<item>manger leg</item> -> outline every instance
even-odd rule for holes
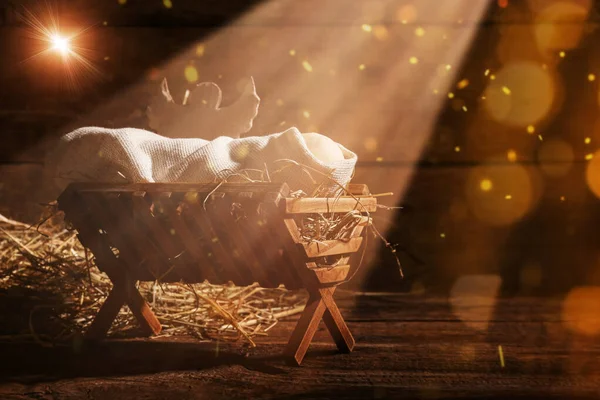
[[[129,283],[126,288],[126,302],[145,334],[149,335],[154,334],[160,334],[162,327],[159,321],[133,283]]]
[[[286,359],[296,365],[300,365],[305,355],[317,329],[326,307],[318,292],[311,293],[307,304],[296,325],[284,352]]]
[[[99,340],[105,337],[113,322],[122,307],[125,303],[127,298],[125,287],[121,285],[115,285],[111,291],[85,334],[86,339]]]
[[[319,290],[322,300],[326,307],[323,317],[326,326],[338,348],[340,352],[348,353],[352,351],[355,345],[355,341],[340,312],[333,298],[333,293],[336,288],[324,288]]]

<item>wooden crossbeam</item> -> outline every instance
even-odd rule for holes
[[[308,258],[313,258],[339,254],[354,253],[359,249],[362,242],[362,237],[356,237],[358,238],[353,238],[348,241],[334,240],[317,241],[308,243],[303,243],[302,246]]]
[[[282,207],[285,213],[290,214],[319,213],[335,213],[348,212],[356,210],[360,212],[374,212],[377,208],[377,199],[372,197],[355,198],[349,197],[333,198],[287,198],[282,202]]]

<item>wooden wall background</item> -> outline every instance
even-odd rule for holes
[[[92,26],[76,40],[102,76],[82,74],[76,87],[68,87],[63,66],[50,54],[22,62],[45,44],[30,37],[30,30],[17,14],[21,6],[42,14],[41,2],[0,0],[0,213],[33,222],[39,214],[39,202],[52,200],[43,171],[43,157],[56,138],[73,128],[85,125],[148,127],[143,113],[162,76],[167,76],[177,97],[193,84],[185,79],[185,67],[194,67],[200,81],[216,81],[224,89],[224,103],[231,103],[240,94],[240,81],[252,74],[262,101],[252,134],[274,133],[291,126],[327,134],[359,153],[356,181],[368,183],[374,192],[396,192],[390,202],[400,201],[408,207],[398,213],[382,212],[377,215],[391,242],[398,244],[407,279],[401,280],[390,253],[383,248],[369,268],[363,268],[353,285],[376,290],[449,291],[458,277],[471,274],[498,274],[505,294],[563,294],[577,285],[598,284],[600,270],[598,244],[598,198],[590,189],[588,175],[595,179],[594,156],[600,136],[597,119],[600,75],[597,28],[599,4],[590,0],[497,0],[485,7],[484,1],[393,0],[259,1],[174,0],[170,2],[133,0],[122,1],[56,0],[52,3],[65,31]],[[535,67],[533,75],[505,72],[508,67],[521,63]],[[309,60],[312,72],[301,63]]]

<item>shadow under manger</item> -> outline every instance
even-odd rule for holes
[[[44,347],[35,343],[0,343],[0,352],[4,361],[0,366],[0,381],[36,382],[78,377],[95,377],[146,374],[182,370],[201,370],[226,365],[239,365],[250,370],[270,374],[284,374],[287,370],[271,365],[272,363],[284,365],[284,359],[279,349],[264,345],[252,350],[252,355],[243,354],[244,350],[238,344],[218,342],[181,342],[171,338],[167,340],[111,340],[100,342],[74,342],[50,347]]]

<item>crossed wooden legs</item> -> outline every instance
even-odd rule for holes
[[[162,328],[160,323],[133,283],[121,278],[120,280],[113,280],[114,285],[112,290],[85,334],[86,338],[95,340],[104,338],[123,305],[127,304],[138,322],[141,326],[145,334],[159,334]]]
[[[323,287],[309,290],[310,296],[306,306],[292,334],[284,352],[286,359],[293,364],[300,365],[306,353],[322,318],[327,328],[335,342],[339,350],[346,353],[351,352],[355,344],[355,342],[333,298],[335,287]]]
[[[320,287],[309,290],[310,295],[306,306],[297,323],[285,349],[284,354],[287,360],[296,365],[300,365],[306,353],[321,320],[322,319],[340,351],[345,353],[352,352],[355,341],[342,316],[333,298],[335,287]],[[123,305],[127,304],[146,334],[158,334],[161,330],[160,323],[133,283],[124,278],[114,281],[114,286],[86,333],[86,338],[95,340],[104,338]]]

